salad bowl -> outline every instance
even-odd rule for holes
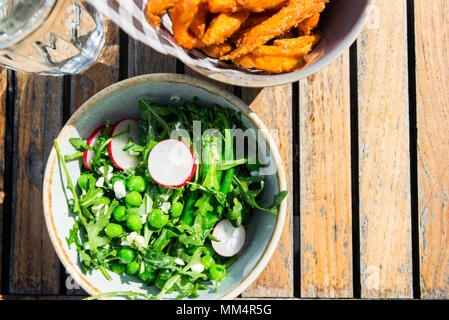
[[[241,113],[243,127],[259,130],[267,147],[266,156],[274,169],[265,176],[265,186],[260,196],[262,203],[271,203],[274,195],[287,189],[286,177],[279,152],[273,138],[259,117],[254,113],[238,98],[212,84],[189,76],[173,74],[151,74],[128,79],[114,84],[100,92],[87,101],[77,110],[62,129],[56,141],[62,154],[72,154],[75,150],[69,139],[74,138],[86,139],[97,128],[106,122],[127,118],[139,119],[141,115],[138,105],[139,100],[144,98],[152,102],[166,105],[171,101],[191,101],[197,98],[198,104],[206,106],[218,105]],[[82,160],[66,162],[66,173],[58,158],[57,150],[53,148],[49,156],[44,177],[43,192],[44,215],[50,238],[59,258],[66,269],[86,292],[93,296],[115,292],[132,292],[140,294],[157,295],[157,287],[145,284],[137,278],[123,274],[119,275],[111,272],[109,280],[98,270],[86,272],[81,266],[76,248],[66,242],[74,223],[74,216],[68,205],[71,195],[67,187],[67,175],[76,182],[81,175]],[[198,299],[234,299],[257,278],[269,261],[278,244],[286,218],[286,199],[279,204],[276,214],[254,210],[246,227],[246,238],[245,245],[238,257],[227,270],[226,276],[217,286],[198,291]]]

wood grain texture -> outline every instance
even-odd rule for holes
[[[349,56],[347,52],[329,67],[314,76],[300,82],[300,230],[301,266],[301,297],[308,298],[313,297],[328,298],[353,297],[352,278],[351,168],[350,105],[349,74]]]
[[[60,264],[49,238],[44,219],[42,201],[42,182],[47,159],[53,142],[62,126],[62,108],[63,82],[61,78],[52,77],[36,76],[30,74],[18,73],[15,91],[14,122],[13,169],[13,175],[12,232],[12,246],[10,262],[9,289],[10,294],[59,294],[59,286]]]
[[[358,39],[358,49],[359,161],[360,227],[360,248],[361,292],[362,298],[403,298],[412,297],[411,209],[410,194],[409,110],[408,91],[408,69],[406,14],[406,0],[391,1],[387,0],[380,0],[375,2],[382,14],[380,24],[381,28],[366,29]]]
[[[3,223],[4,209],[3,204],[5,196],[4,175],[5,163],[5,146],[6,116],[6,99],[7,95],[8,81],[7,70],[3,68],[0,68],[0,288],[2,288],[2,270],[3,262],[2,264],[3,250]]]
[[[176,72],[176,59],[172,57],[161,54],[140,42],[129,37],[128,52],[128,76],[131,77],[151,73],[157,73]]]
[[[416,59],[416,72],[417,88],[416,93],[418,137],[418,177],[420,248],[421,297],[425,299],[449,299],[449,207],[447,203],[449,191],[449,142],[448,138],[449,130],[449,31],[448,27],[449,23],[449,3],[444,0],[428,0],[424,1],[415,1]]]
[[[279,244],[267,266],[258,278],[242,295],[244,297],[293,297],[293,181],[293,141],[292,118],[292,85],[260,89],[242,89],[242,98],[264,123],[277,143],[283,163],[287,179],[287,187],[289,191],[287,199],[287,215],[284,227]]]
[[[105,46],[97,62],[88,69],[77,75],[71,77],[71,111],[73,112],[83,104],[87,100],[98,92],[119,80],[119,62],[120,58],[119,35],[119,28],[109,20],[105,24],[105,31],[106,37]]]
[[[212,83],[216,85],[222,89],[226,90],[232,93],[234,93],[234,86],[223,83],[209,78],[199,73],[192,69],[187,66],[185,66],[185,74],[188,75],[204,80],[210,83]]]

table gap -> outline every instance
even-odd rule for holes
[[[358,59],[357,54],[357,40],[350,48],[350,103],[351,148],[351,186],[352,208],[352,257],[353,279],[353,298],[361,298],[361,285],[360,262],[360,221],[359,217],[360,211],[359,176],[359,136],[358,125],[359,121],[358,116],[358,111],[359,107],[358,100],[358,67],[357,63]]]
[[[300,130],[299,126],[300,122],[299,101],[300,91],[299,82],[294,82],[292,85],[292,113],[293,135],[293,144],[292,148],[293,156],[293,283],[293,289],[294,297],[299,298],[301,297],[301,276],[300,274],[301,268],[300,231],[300,155]]]
[[[119,54],[119,81],[129,78],[128,73],[129,48],[129,37],[121,28],[119,31],[119,47],[120,45]]]
[[[176,59],[176,73],[181,74],[185,74],[186,68],[186,66],[178,59]]]
[[[12,192],[11,193],[13,181],[14,129],[14,108],[16,80],[16,76],[15,72],[8,70],[7,75],[7,89],[5,115],[5,139],[4,144],[5,160],[4,164],[5,168],[3,177],[4,181],[5,198],[3,204],[3,241],[2,262],[2,285],[1,290],[2,294],[9,294],[9,279],[11,255],[12,217],[12,209],[13,197]]]
[[[408,72],[409,116],[410,164],[411,202],[411,226],[412,260],[412,277],[413,299],[420,299],[421,295],[420,284],[420,266],[419,243],[419,216],[418,193],[417,140],[418,142],[417,125],[417,111],[416,88],[416,67],[415,36],[415,0],[407,0],[407,18]]]

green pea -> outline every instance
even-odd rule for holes
[[[215,266],[215,261],[212,256],[206,255],[208,256],[203,256],[201,262],[203,265],[205,269],[205,270],[209,270],[214,264]]]
[[[112,238],[116,238],[117,237],[121,234],[123,233],[123,228],[121,225],[114,223],[110,223],[106,226],[105,231],[106,235]]]
[[[136,215],[137,214],[132,214],[127,218],[126,223],[127,227],[132,231],[140,231],[142,228],[142,222],[140,216]]]
[[[126,204],[131,207],[138,207],[140,206],[142,202],[142,198],[141,194],[135,191],[132,191],[126,195],[125,200]]]
[[[133,176],[128,179],[126,183],[126,186],[129,191],[144,192],[146,189],[146,183],[144,178],[140,176]]]
[[[123,264],[118,261],[114,261],[111,265],[111,270],[115,273],[119,274],[123,274],[124,273],[126,268],[124,264]]]
[[[211,266],[209,271],[211,280],[222,280],[226,275],[226,268],[222,265],[215,265]]]
[[[148,218],[148,220],[151,226],[157,229],[159,229],[163,227],[167,224],[169,220],[169,216],[165,214],[162,210],[158,209],[153,209],[150,214]]]
[[[133,250],[128,248],[122,248],[119,252],[119,257],[120,261],[124,264],[128,264],[132,262],[134,260],[135,256],[135,254]]]
[[[139,272],[140,268],[140,264],[135,260],[130,263],[126,265],[126,273],[129,275],[135,275]]]
[[[174,202],[172,206],[171,207],[171,215],[173,218],[177,218],[181,216],[183,211],[184,205],[180,202]]]
[[[127,210],[125,206],[117,206],[114,210],[112,214],[115,220],[119,222],[124,222],[127,218]]]

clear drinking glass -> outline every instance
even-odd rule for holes
[[[0,65],[15,70],[51,75],[76,74],[85,69],[97,60],[105,41],[104,30],[104,22],[100,14],[91,6],[83,1],[65,0],[0,0]]]

